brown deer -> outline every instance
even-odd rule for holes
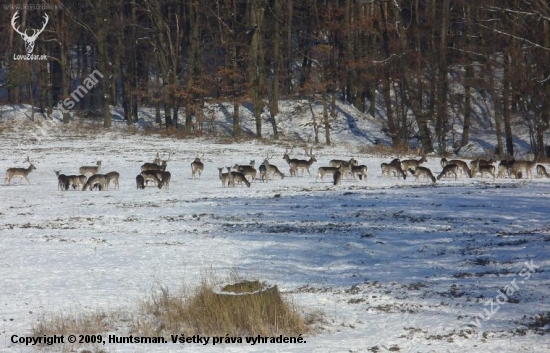
[[[12,178],[17,177],[22,178],[20,179],[25,179],[30,186],[30,182],[28,179],[28,175],[34,170],[36,170],[36,168],[30,161],[28,156],[27,156],[26,162],[30,163],[28,168],[8,168],[6,171],[5,184],[10,186]]]

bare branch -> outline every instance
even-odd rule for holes
[[[537,48],[550,51],[550,48],[544,46],[531,41],[525,38],[520,37],[503,31],[499,30],[483,25],[480,23],[478,23],[478,26],[482,27],[499,34],[515,39],[521,42],[529,44]]]

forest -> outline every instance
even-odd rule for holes
[[[304,99],[322,103],[325,112],[315,126],[328,134],[337,99],[352,104],[360,111],[375,115],[376,101],[382,101],[385,130],[395,148],[407,149],[410,140],[417,140],[424,152],[445,151],[450,147],[458,151],[469,142],[471,128],[475,122],[473,97],[480,97],[490,105],[498,143],[496,151],[501,159],[514,154],[514,120],[521,119],[529,129],[533,154],[543,151],[550,118],[550,6],[546,0],[160,0],[58,0],[31,2],[27,0],[11,0],[4,3],[0,15],[0,103],[5,104],[30,103],[48,116],[95,72],[100,74],[96,87],[78,100],[75,108],[98,116],[106,129],[112,126],[110,105],[122,106],[127,124],[136,124],[140,106],[154,107],[158,125],[190,132],[195,123],[205,120],[204,104],[229,103],[233,106],[233,138],[240,138],[239,108],[245,103],[251,104],[255,121],[255,138],[262,139],[262,119],[268,118],[276,140],[278,107],[281,100]],[[462,122],[461,137],[455,146],[447,146],[453,115],[459,115]],[[68,110],[63,110],[63,123],[69,123],[71,118]],[[25,54],[32,53],[35,60],[24,60]]]

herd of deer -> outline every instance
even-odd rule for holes
[[[407,171],[414,176],[416,182],[422,177],[430,180],[434,183],[444,177],[453,177],[456,181],[459,174],[466,175],[470,178],[480,174],[482,178],[486,175],[492,176],[493,179],[507,176],[511,178],[533,177],[533,169],[536,169],[537,177],[550,177],[544,166],[537,163],[538,156],[532,161],[503,160],[499,162],[497,174],[494,164],[496,160],[475,159],[468,164],[463,160],[442,158],[440,162],[442,170],[436,178],[430,169],[421,165],[428,161],[424,155],[419,160],[413,159],[401,160],[397,158],[388,163],[381,163],[381,169],[382,175],[389,178],[393,175],[406,180]],[[98,174],[101,167],[102,161],[98,161],[95,166],[83,166],[79,168],[80,175],[65,175],[58,171],[54,171],[58,179],[58,190],[108,190],[112,182],[115,189],[119,189],[119,173],[115,171],[104,174]],[[340,185],[344,176],[350,176],[355,180],[367,180],[368,169],[366,165],[359,165],[355,157],[348,160],[333,159],[329,162],[329,166],[323,166],[318,168],[315,181],[324,181],[324,176],[332,175],[334,185]],[[162,160],[157,152],[156,157],[152,163],[144,163],[141,167],[141,173],[136,176],[136,189],[144,189],[150,182],[160,189],[169,188],[171,173],[166,170],[170,155],[167,160]],[[223,187],[234,187],[238,185],[250,187],[252,181],[256,180],[258,172],[255,168],[255,161],[251,160],[249,164],[236,164],[232,167],[218,167],[219,175]],[[306,147],[305,151],[309,159],[302,159],[290,158],[288,148],[282,158],[288,163],[290,176],[297,176],[300,170],[302,177],[306,170],[311,177],[310,168],[317,160],[312,153],[312,149]],[[283,180],[286,176],[274,165],[269,162],[273,155],[268,155],[259,167],[259,178],[263,183],[277,175]],[[9,185],[14,177],[25,179],[29,185],[28,174],[36,169],[27,156],[28,168],[9,168],[6,172],[5,184]],[[201,160],[202,155],[196,157],[191,164],[191,179],[200,178],[205,166]]]
[[[537,163],[538,155],[533,161],[517,160],[513,159],[500,161],[498,165],[498,173],[495,173],[496,169],[494,165],[495,161],[493,158],[487,160],[478,158],[470,162],[469,165],[464,161],[456,159],[447,160],[446,158],[442,158],[440,162],[442,170],[436,178],[429,169],[420,165],[428,160],[423,156],[418,160],[413,159],[403,160],[395,159],[388,163],[381,163],[382,174],[389,177],[393,174],[400,178],[406,179],[407,171],[414,175],[416,182],[421,176],[425,179],[429,179],[434,183],[444,177],[453,177],[457,180],[458,174],[465,175],[472,178],[479,174],[483,178],[485,175],[492,176],[492,179],[505,177],[521,179],[523,176],[533,178],[532,170],[536,168],[537,177],[543,177],[550,178],[550,176],[543,165]]]
[[[61,170],[54,171],[58,179],[58,190],[70,190],[71,188],[74,190],[92,190],[96,189],[101,190],[107,190],[112,181],[115,189],[119,189],[119,173],[115,171],[110,172],[106,174],[100,174],[98,173],[101,167],[102,161],[98,161],[95,166],[83,166],[79,168],[79,175],[69,175],[61,174]]]

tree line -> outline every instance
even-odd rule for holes
[[[267,114],[274,138],[278,138],[277,117],[280,100],[298,98],[323,103],[323,115],[312,122],[316,133],[324,130],[326,143],[330,143],[330,127],[338,99],[348,102],[363,112],[375,114],[376,102],[383,102],[385,130],[395,147],[407,149],[410,139],[417,139],[424,152],[447,149],[456,118],[461,120],[462,130],[452,146],[456,152],[469,143],[471,128],[475,122],[474,97],[481,97],[489,106],[497,137],[496,149],[501,158],[514,154],[514,121],[520,119],[530,130],[532,151],[536,154],[544,149],[544,136],[550,125],[550,5],[544,0],[272,0],[51,0],[38,3],[50,6],[44,11],[19,11],[18,25],[23,29],[40,28],[46,11],[50,21],[36,41],[35,54],[47,54],[47,60],[14,60],[14,54],[25,53],[24,43],[11,25],[17,2],[11,0],[12,7],[5,6],[0,14],[1,92],[7,103],[29,102],[48,113],[95,69],[104,75],[98,87],[78,103],[81,109],[100,110],[105,128],[111,126],[110,105],[121,105],[128,124],[137,122],[139,106],[154,106],[158,123],[190,132],[194,124],[205,119],[203,107],[206,102],[230,102],[233,106],[233,134],[236,139],[241,135],[239,109],[245,101],[251,103],[257,138],[262,138],[262,118]],[[69,113],[64,112],[62,121],[69,122]]]

